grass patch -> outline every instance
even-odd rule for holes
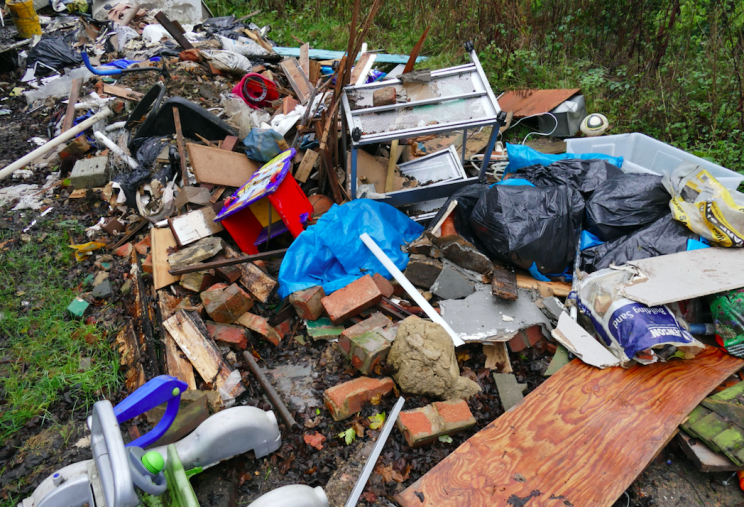
[[[39,242],[36,235],[30,243],[20,243],[16,232],[6,230],[0,231],[0,242],[15,238],[18,246],[0,254],[0,356],[15,361],[4,365],[0,375],[3,403],[0,407],[0,447],[33,417],[39,416],[48,421],[50,408],[69,387],[75,406],[73,410],[86,410],[106,393],[115,391],[119,385],[117,357],[101,329],[70,318],[65,309],[76,295],[75,288],[82,282],[84,271],[71,277],[70,273],[76,262],[69,244],[68,234],[52,220],[40,219],[34,230],[39,235],[43,231],[48,234]],[[91,368],[85,371],[78,371],[82,357],[92,358]]]

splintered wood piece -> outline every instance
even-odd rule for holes
[[[308,149],[306,151],[294,177],[298,181],[305,183],[309,177],[312,172],[313,167],[314,167],[319,156],[318,152]]]
[[[185,246],[201,239],[223,231],[224,227],[218,222],[214,222],[216,214],[211,205],[180,216],[169,218],[168,223],[179,246]]]
[[[115,345],[119,353],[120,361],[120,365],[123,367],[125,379],[125,386],[130,394],[145,384],[145,376],[138,344],[132,321],[130,320],[121,330],[117,335],[115,339]]]
[[[193,312],[180,311],[162,323],[205,382],[211,384],[213,390],[223,387],[232,370],[224,360],[218,348],[209,335],[201,319]],[[229,393],[234,397],[245,391],[241,382]]]
[[[168,19],[164,12],[160,11],[155,16],[155,18],[183,49],[186,50],[194,49],[193,45],[187,40],[183,34],[183,31],[178,29],[179,25]]]
[[[260,168],[260,164],[251,160],[243,153],[234,152],[216,148],[212,148],[192,143],[188,143],[186,147],[188,151],[192,168],[197,182],[232,187],[240,187],[247,182],[256,171]]]
[[[547,499],[561,497],[559,502],[578,506],[609,507],[616,501],[648,464],[689,413],[721,382],[744,366],[744,361],[713,348],[707,348],[694,359],[600,370],[575,360],[561,369],[526,397],[523,403],[503,415],[468,440],[431,470],[395,498],[404,507],[462,507],[482,507],[516,505],[553,506]]]
[[[226,189],[226,187],[224,186],[218,186],[214,191],[209,201],[213,204],[217,202],[220,198]]]
[[[513,371],[510,361],[506,345],[506,342],[496,342],[494,343],[483,343],[483,351],[486,357],[485,367],[492,370],[497,368],[499,363],[502,365],[501,373],[512,373]]]
[[[241,271],[240,282],[250,294],[263,303],[266,303],[277,287],[279,283],[274,278],[267,274],[252,262],[246,262],[236,265]],[[229,259],[235,259],[243,256],[228,245],[225,249],[225,256]]]
[[[192,365],[180,350],[173,338],[163,325],[161,327],[163,344],[164,344],[166,368],[167,374],[175,377],[184,382],[188,385],[188,389],[193,390],[197,389]],[[157,291],[158,297],[158,302],[163,322],[171,317],[175,312],[175,308],[179,302],[179,298],[172,296],[163,290]]]
[[[517,300],[518,296],[517,275],[511,270],[494,264],[492,283],[492,294],[506,300]]]
[[[310,74],[309,53],[310,46],[308,42],[300,46],[300,54],[299,63],[300,67],[306,76],[309,78]]]
[[[137,92],[132,90],[117,86],[106,84],[104,84],[103,88],[103,92],[108,95],[124,99],[135,101],[140,101],[144,97],[144,93]]]
[[[182,185],[188,185],[189,183],[188,172],[185,153],[184,141],[180,119],[180,114],[178,108],[174,106],[172,109],[174,122],[176,133],[177,148],[178,150],[182,175]]]
[[[77,78],[72,80],[72,85],[66,110],[62,130],[62,132],[65,132],[73,126],[75,118],[75,104],[77,103],[83,82],[81,78]]]
[[[306,104],[314,88],[312,84],[309,81],[308,77],[303,71],[296,58],[287,58],[280,63],[280,66],[284,72],[292,88],[296,94],[302,105]]]
[[[153,271],[154,288],[157,290],[169,285],[181,279],[180,276],[174,276],[169,273],[170,266],[167,261],[169,248],[175,248],[177,244],[172,232],[169,228],[158,229],[154,227],[151,231],[151,247]]]
[[[563,297],[568,297],[572,287],[570,283],[562,282],[544,282],[534,279],[530,274],[518,273],[516,275],[517,284],[518,288],[537,290],[542,297],[548,297],[552,296]]]

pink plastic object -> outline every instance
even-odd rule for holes
[[[247,105],[255,109],[269,106],[272,101],[276,100],[280,97],[276,83],[256,73],[247,73],[233,89],[232,93],[241,97]]]

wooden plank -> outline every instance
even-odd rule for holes
[[[316,162],[319,156],[318,152],[308,149],[305,153],[301,162],[294,176],[295,180],[305,183],[309,177]]]
[[[385,193],[392,192],[393,189],[397,158],[398,158],[398,151],[399,139],[392,140],[391,146],[390,155],[388,163],[385,187]],[[354,82],[354,77],[352,73],[352,82]]]
[[[321,63],[315,60],[309,60],[309,80],[312,84],[317,86],[318,81],[320,77],[321,67]]]
[[[263,303],[266,303],[278,286],[278,282],[274,278],[267,274],[252,262],[246,262],[236,265],[240,270],[242,274],[240,280],[241,284],[245,287],[250,294]],[[225,247],[225,256],[229,259],[234,259],[243,257],[240,253],[228,246]]]
[[[681,449],[695,464],[699,470],[706,473],[721,472],[730,472],[744,470],[744,467],[739,467],[723,454],[714,452],[701,441],[693,438],[682,431],[677,436],[677,440]]]
[[[169,254],[168,249],[175,248],[177,244],[172,232],[169,228],[158,229],[154,227],[151,231],[151,246],[153,270],[153,282],[155,290],[158,290],[180,280],[180,276],[174,276],[169,273],[169,266],[167,259]]]
[[[180,119],[180,114],[177,107],[173,107],[172,111],[176,134],[177,149],[179,154],[182,177],[182,185],[188,185],[189,183],[188,172],[185,153],[184,141]]]
[[[227,136],[224,140],[222,144],[220,145],[220,149],[230,152],[232,152],[237,144],[239,140],[238,137],[234,136]]]
[[[124,99],[135,101],[140,101],[144,97],[143,93],[138,92],[125,88],[104,83],[103,92],[108,95]]]
[[[258,260],[268,259],[272,257],[280,257],[287,253],[288,248],[256,254],[227,259],[195,264],[190,266],[170,270],[171,275],[180,275],[200,271],[235,265]]]
[[[546,282],[538,281],[528,274],[518,272],[516,275],[516,279],[518,288],[529,289],[533,289],[538,291],[542,297],[548,297],[552,296],[563,297],[567,297],[571,290],[571,284],[564,282]]]
[[[408,73],[412,71],[417,60],[419,54],[423,46],[429,32],[430,27],[428,25],[427,27],[419,40],[414,47],[410,55],[402,74]]]
[[[300,52],[299,63],[300,67],[306,76],[309,78],[310,74],[309,53],[310,48],[309,43],[304,43],[300,48]]]
[[[492,294],[505,300],[516,300],[518,297],[517,274],[510,269],[494,264],[494,267],[492,277]]]
[[[350,85],[355,85],[363,74],[369,64],[369,60],[374,60],[375,55],[372,53],[364,53],[359,59],[354,66],[351,72],[350,81]],[[367,73],[369,72],[367,69]]]
[[[214,192],[210,198],[210,202],[213,204],[217,203],[217,202],[220,198],[226,189],[226,187],[224,186],[218,186],[214,191]]]
[[[188,151],[192,168],[197,182],[232,187],[241,187],[260,168],[260,164],[249,159],[245,154],[208,147],[191,143],[187,143],[186,147]]]
[[[280,64],[280,66],[284,72],[292,88],[297,95],[302,105],[306,104],[314,88],[312,84],[309,81],[307,76],[302,70],[297,60],[293,58],[283,60]]]
[[[506,342],[497,342],[495,343],[483,343],[483,351],[486,356],[485,368],[493,369],[497,369],[498,364],[502,364],[501,373],[512,373],[513,371],[510,361],[506,345]]]
[[[179,246],[182,247],[195,242],[201,239],[223,231],[224,227],[218,222],[214,222],[216,214],[211,205],[180,216],[169,218],[168,223]]]
[[[218,348],[209,335],[203,323],[196,313],[181,310],[162,323],[205,382],[211,384],[213,390],[223,387],[232,370],[224,360]],[[237,396],[245,390],[241,382],[230,393],[233,397]]]
[[[186,383],[189,390],[196,390],[196,385],[193,368],[188,359],[181,351],[173,338],[164,326],[161,326],[162,334],[162,340],[164,345],[167,374],[173,376]],[[163,321],[171,317],[175,312],[175,308],[179,302],[179,298],[172,296],[162,289],[158,293],[158,302],[161,313],[161,317]]]
[[[139,232],[145,225],[151,223],[142,217],[138,222],[129,225],[128,232],[121,238],[117,242],[112,245],[107,245],[107,248],[114,250],[118,248],[127,242]]]
[[[141,363],[141,357],[133,324],[131,320],[120,330],[115,339],[115,345],[119,353],[120,358],[119,363],[124,371],[125,383],[128,392],[132,393],[145,383],[145,376],[143,367]]]
[[[73,126],[75,117],[75,104],[77,103],[83,82],[81,78],[73,79],[71,89],[63,123],[62,132],[69,130]]]
[[[193,45],[184,37],[182,32],[178,30],[177,26],[171,21],[170,21],[162,10],[155,15],[155,18],[184,50],[194,49]]]
[[[692,360],[676,360],[644,366],[598,370],[575,359],[528,395],[522,404],[499,418],[467,441],[395,499],[404,507],[462,507],[488,507],[520,504],[532,507],[565,505],[608,507],[613,504],[647,465],[690,411],[717,385],[744,365],[743,361],[714,348],[708,348]]]

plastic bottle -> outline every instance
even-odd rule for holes
[[[36,12],[34,7],[33,0],[8,0],[6,5],[10,12],[14,23],[18,32],[19,36],[26,39],[31,38],[35,35],[43,35],[39,21],[39,17]]]

